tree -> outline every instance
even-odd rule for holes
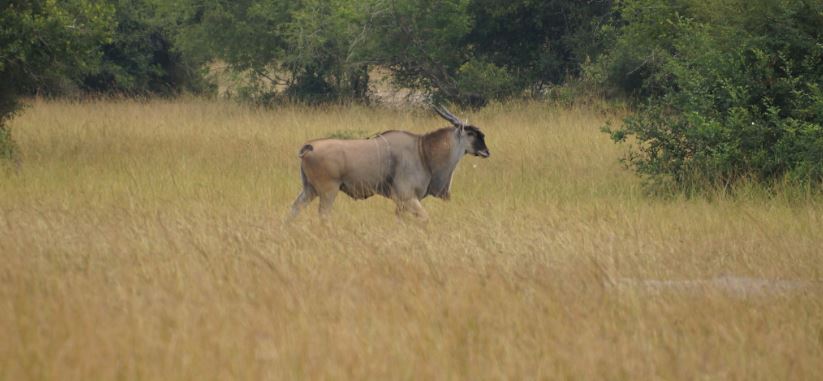
[[[515,79],[519,88],[527,90],[536,96],[548,85],[562,84],[567,78],[579,75],[582,64],[598,55],[605,48],[597,33],[601,25],[609,21],[612,14],[612,0],[550,0],[546,1],[524,0],[503,1],[491,0],[472,0],[467,10],[474,20],[472,29],[465,39],[465,43],[473,47],[473,54],[499,67],[505,68]]]
[[[327,1],[317,0],[290,1],[286,0],[253,0],[235,1],[219,0],[191,1],[183,0],[177,8],[184,22],[178,38],[181,48],[193,56],[199,52],[210,59],[216,59],[228,63],[232,70],[248,74],[250,91],[256,99],[282,95],[311,103],[344,99],[365,99],[368,83],[368,64],[359,53],[359,48],[364,42],[365,19],[369,2],[338,0]]]
[[[68,0],[59,2],[44,0],[4,1],[0,7],[0,58],[0,158],[9,159],[16,158],[16,151],[7,122],[20,107],[18,99],[21,93],[34,92],[45,84],[60,78],[77,78],[92,70],[100,53],[95,48],[110,37],[111,14],[112,10],[105,2],[93,0]]]
[[[434,92],[436,96],[456,101],[463,97],[456,78],[458,69],[470,59],[470,49],[461,43],[471,30],[472,21],[467,11],[469,0],[448,0],[444,1],[424,0],[394,0],[380,3],[382,10],[373,21],[375,33],[370,55],[375,61],[391,70],[395,79],[401,86]]]
[[[546,85],[563,83],[568,77],[578,75],[581,64],[601,49],[595,34],[598,25],[610,16],[611,2],[604,0],[577,1],[567,0],[538,1],[530,0],[516,0],[504,2],[487,0],[393,0],[382,3],[386,9],[375,20],[376,49],[371,52],[376,61],[392,70],[396,80],[402,85],[431,92],[435,97],[467,106],[480,107],[490,100],[501,100],[526,92],[534,96],[539,95]]]
[[[727,187],[745,178],[767,183],[788,178],[792,181],[819,183],[823,178],[823,10],[823,3],[811,0],[792,1],[768,0],[754,2],[740,1],[713,3],[687,1],[639,0],[624,2],[620,10],[623,26],[618,33],[616,43],[593,71],[604,83],[639,99],[639,112],[625,120],[623,126],[611,132],[614,139],[621,142],[632,136],[636,142],[626,162],[638,172],[659,183],[669,183],[682,190],[715,186]]]
[[[554,0],[550,1],[516,0],[504,3],[486,0],[295,0],[181,0],[172,5],[183,24],[176,41],[188,56],[224,61],[235,72],[247,75],[246,93],[257,99],[283,96],[313,103],[346,99],[368,99],[369,68],[387,68],[400,86],[425,91],[437,99],[455,102],[465,106],[481,106],[490,100],[501,100],[527,92],[538,96],[546,84],[557,84],[578,73],[580,64],[601,48],[594,36],[598,25],[610,16],[611,2],[607,0]]]
[[[177,19],[164,14],[164,3],[153,0],[118,0],[109,2],[114,9],[113,20],[116,24],[110,40],[100,47],[101,55],[96,70],[86,74],[77,85],[87,92],[103,93],[172,95],[186,90],[197,93],[208,91],[210,87],[203,77],[203,63],[183,54],[176,47],[173,40],[177,26]]]

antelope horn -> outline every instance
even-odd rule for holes
[[[454,125],[458,127],[463,127],[467,124],[449,112],[445,107],[441,106],[434,106],[433,108],[435,112],[445,119],[450,122]]]

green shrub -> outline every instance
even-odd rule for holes
[[[671,183],[681,189],[712,186],[726,187],[744,179],[768,184],[788,178],[793,181],[819,183],[823,178],[823,96],[820,89],[823,77],[823,3],[816,1],[731,1],[720,4],[685,1],[642,0],[625,2],[620,10],[625,24],[620,30],[613,48],[592,71],[606,84],[639,100],[637,113],[625,119],[621,128],[609,130],[617,142],[631,137],[634,145],[625,161],[639,173],[658,183]]]

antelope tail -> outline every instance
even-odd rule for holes
[[[314,147],[310,144],[305,144],[300,150],[298,154],[298,157],[302,158],[307,152],[309,152],[313,151]]]

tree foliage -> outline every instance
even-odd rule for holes
[[[110,38],[110,24],[112,9],[105,2],[92,0],[68,0],[59,2],[46,0],[24,0],[20,1],[4,1],[0,7],[0,90],[0,158],[12,158],[15,154],[15,147],[6,123],[20,107],[18,101],[20,94],[32,92],[50,83],[76,79],[93,70],[99,57],[98,46]]]
[[[252,96],[261,98],[283,95],[312,103],[348,98],[365,98],[368,87],[367,65],[357,48],[364,43],[364,21],[369,3],[364,1],[323,0],[254,0],[236,1],[214,0],[182,0],[177,9],[183,16],[183,25],[179,33],[179,43],[183,50],[192,55],[202,54],[229,64],[231,69],[248,75]]]
[[[510,72],[519,89],[525,89],[534,94],[539,94],[546,86],[561,84],[567,79],[578,75],[582,64],[598,55],[603,48],[603,40],[598,38],[599,28],[611,18],[612,1],[604,0],[571,1],[565,0],[518,0],[512,1],[474,0],[470,2],[469,11],[475,25],[466,39],[467,43],[474,47],[474,54]]]
[[[471,106],[481,106],[491,99],[504,99],[525,92],[537,95],[547,84],[558,84],[568,75],[576,74],[581,62],[598,48],[592,33],[609,12],[611,2],[558,0],[547,2],[519,0],[503,4],[484,0],[392,0],[318,1],[252,0],[236,1],[214,0],[181,0],[176,9],[184,21],[178,40],[183,50],[193,55],[204,54],[227,63],[234,71],[248,74],[252,97],[267,97],[274,94],[312,101],[368,98],[369,68],[379,67],[389,69],[395,82],[404,87],[422,90],[437,98]]]
[[[395,81],[403,86],[435,92],[436,96],[459,100],[462,95],[458,86],[457,72],[460,67],[470,60],[470,47],[460,43],[472,28],[472,21],[467,12],[469,0],[408,0],[406,1],[389,1],[382,4],[382,9],[374,21],[375,39],[370,55],[374,60],[392,71]]]
[[[601,48],[594,37],[599,25],[609,18],[611,2],[602,0],[579,1],[559,0],[546,1],[518,0],[504,2],[485,0],[398,0],[387,3],[386,9],[376,20],[375,30],[380,32],[375,39],[377,49],[371,53],[381,65],[391,68],[396,78],[402,85],[426,90],[440,98],[467,106],[481,106],[490,100],[501,100],[520,94],[540,95],[547,85],[560,84],[569,76],[576,75],[582,63]]]
[[[100,46],[100,58],[96,69],[84,75],[77,85],[85,92],[142,95],[154,94],[169,95],[185,91],[200,93],[209,91],[209,85],[203,78],[205,61],[197,61],[192,57],[183,54],[175,47],[173,39],[177,29],[177,19],[164,13],[163,3],[156,0],[119,0],[108,2],[114,8],[113,21],[114,28],[111,39]]]
[[[612,131],[613,138],[621,142],[631,136],[636,143],[627,161],[635,170],[659,183],[672,183],[680,189],[718,185],[727,186],[745,178],[766,183],[787,178],[793,181],[816,182],[823,180],[823,46],[823,3],[811,0],[797,1],[766,0],[753,2],[735,1],[709,3],[694,1],[640,0],[623,2],[620,11],[622,26],[614,45],[593,72],[608,85],[640,99],[638,112],[625,120],[622,127]]]

